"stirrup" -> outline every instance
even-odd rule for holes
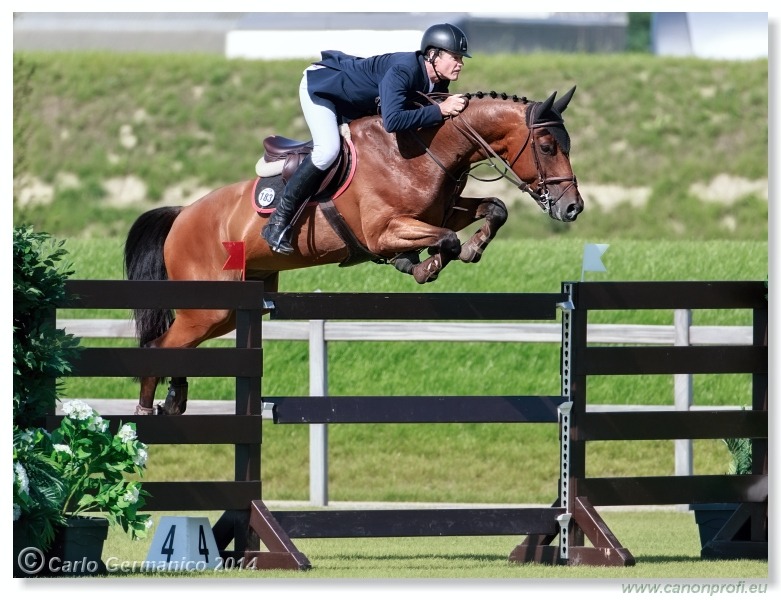
[[[288,225],[282,229],[276,241],[270,240],[263,235],[264,238],[273,252],[285,255],[291,254],[294,250],[291,243],[283,239],[290,230],[292,226]],[[285,248],[280,247],[283,242],[287,245]]]

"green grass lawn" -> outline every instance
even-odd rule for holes
[[[544,580],[548,583],[561,583],[566,580],[596,579],[609,580],[617,586],[622,581],[687,579],[712,581],[765,579],[769,576],[768,562],[761,560],[711,561],[699,559],[700,545],[697,528],[692,512],[672,510],[602,511],[603,518],[621,543],[637,559],[634,567],[604,567],[521,565],[508,563],[509,552],[524,538],[509,536],[419,538],[339,539],[310,539],[294,540],[296,547],[306,555],[313,567],[310,571],[252,571],[248,570],[219,573],[164,574],[144,575],[162,579],[199,577],[242,578],[273,580],[293,579],[304,583],[323,579],[354,580],[398,580],[426,580],[431,585],[452,580],[488,580],[499,585],[526,590],[518,580]],[[103,561],[111,559],[117,565],[122,561],[143,561],[147,557],[154,530],[146,540],[131,541],[121,529],[112,528],[104,548]],[[138,571],[114,576],[144,576]],[[219,513],[209,513],[212,525]],[[157,513],[156,520],[171,513]]]

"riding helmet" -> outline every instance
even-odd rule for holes
[[[421,52],[425,53],[427,49],[432,47],[445,50],[459,56],[470,58],[472,57],[468,52],[467,38],[463,31],[457,27],[447,23],[442,24],[436,24],[428,28],[424,34],[421,43]]]

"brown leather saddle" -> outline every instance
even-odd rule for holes
[[[349,137],[342,136],[342,146],[339,155],[327,172],[326,176],[311,200],[317,201],[326,219],[348,248],[349,255],[339,266],[349,266],[371,260],[377,262],[386,262],[386,259],[373,254],[360,243],[333,203],[333,198],[337,197],[349,186],[356,167],[356,154]],[[256,163],[256,173],[260,178],[280,176],[285,184],[304,159],[313,149],[313,141],[301,141],[276,135],[272,135],[263,140],[264,155]]]

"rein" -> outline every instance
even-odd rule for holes
[[[511,182],[520,190],[530,195],[547,214],[551,215],[552,210],[558,201],[576,182],[575,177],[557,177],[547,178],[542,167],[532,133],[535,129],[553,126],[561,126],[561,122],[551,121],[536,123],[532,112],[531,124],[527,123],[528,132],[526,139],[510,162],[498,154],[471,125],[465,118],[463,113],[451,118],[451,122],[458,131],[481,150],[488,163],[499,174],[495,180],[481,179],[471,172],[477,165],[471,167],[466,171],[466,175],[480,181],[494,181],[504,178]],[[523,153],[531,145],[538,176],[538,193],[511,169]],[[453,176],[444,165],[417,136],[415,136],[435,163],[452,179],[460,184],[460,179]],[[559,184],[567,181],[572,182],[556,198],[552,198],[548,188],[548,184]],[[449,94],[422,94],[431,104],[436,104],[435,99],[449,96]],[[457,116],[461,118],[456,121]]]

